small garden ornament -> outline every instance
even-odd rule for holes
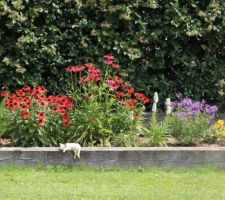
[[[158,93],[156,92],[155,91],[153,99],[154,101],[152,109],[152,112],[156,112],[157,110],[157,104],[159,99],[158,98]]]
[[[166,113],[167,115],[171,113],[172,111],[171,101],[170,98],[167,98],[166,101],[165,106],[166,104]]]

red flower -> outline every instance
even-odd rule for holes
[[[124,82],[123,81],[121,78],[117,77],[115,77],[114,80],[115,81],[120,84]]]
[[[120,99],[123,94],[124,96],[124,92],[122,91],[117,91],[115,95],[117,99]]]
[[[81,80],[81,82],[85,82],[84,83],[89,81],[89,78],[87,77],[82,77]]]
[[[28,118],[30,115],[30,113],[28,112],[23,112],[19,115],[23,118]]]
[[[134,104],[138,103],[137,102],[137,99],[133,98],[130,98],[130,102]]]
[[[133,118],[136,119],[137,119],[141,116],[138,114],[133,114]]]
[[[54,113],[59,112],[59,111],[58,107],[54,107],[50,110]]]
[[[46,101],[41,101],[40,104],[41,106],[46,107],[48,104],[48,102]]]
[[[27,93],[31,96],[35,95],[35,92],[36,94],[35,88],[34,90],[31,90]]]
[[[62,115],[66,115],[67,113],[65,108],[60,107],[59,110],[60,114]]]
[[[96,121],[97,118],[96,115],[94,115],[90,118],[94,121]]]
[[[104,55],[104,59],[111,60],[115,59],[113,58],[115,57],[111,54],[106,54],[108,55]]]
[[[45,119],[46,118],[46,114],[43,112],[39,112],[35,113],[37,114],[39,118],[41,118]]]
[[[112,66],[114,68],[120,68],[120,65],[119,64],[113,63]]]
[[[105,81],[110,85],[117,83],[113,80],[111,79],[109,79]]]
[[[56,98],[57,97],[53,95],[49,95],[47,98],[47,102],[48,101],[52,103],[55,102]]]
[[[96,68],[89,68],[88,71],[88,76],[89,80],[93,80],[91,81],[96,82],[100,80],[101,80],[100,75],[100,69]]]
[[[67,127],[70,126],[70,121],[63,121],[63,126]]]
[[[85,67],[90,68],[94,67],[94,64],[92,63],[85,63],[84,65]]]
[[[35,88],[34,87],[35,94],[44,94],[46,90],[47,89],[43,86],[39,86]]]
[[[11,99],[15,99],[17,97],[16,94],[13,93],[9,95],[10,100]]]
[[[30,91],[31,89],[31,87],[26,85],[26,87],[25,85],[22,89],[25,91]]]
[[[21,107],[20,105],[20,110],[24,111],[28,109],[28,106],[24,105],[22,105]]]
[[[150,98],[145,97],[141,98],[142,102],[146,104],[147,103],[151,100],[148,99]]]
[[[18,89],[17,91],[16,89],[16,95],[20,97],[27,95],[26,94],[22,89]]]
[[[84,66],[80,65],[76,65],[78,66],[71,66],[67,67],[67,72],[76,72],[83,71],[84,70]]]
[[[45,124],[46,118],[39,118],[38,123],[39,125],[43,126]]]
[[[62,116],[63,126],[68,127],[70,124],[70,118],[66,115],[64,115]]]
[[[18,107],[19,107],[19,102],[16,100],[12,100],[11,104],[14,109]]]
[[[8,99],[4,99],[3,102],[5,105],[10,103],[10,100]]]
[[[138,96],[142,102],[146,104],[147,103],[150,101],[149,98],[142,93],[138,92],[140,93],[136,93],[136,96]]]
[[[99,74],[100,73],[100,69],[96,68],[91,68],[87,71],[90,73],[95,74]]]
[[[1,91],[1,96],[3,97],[7,96],[8,92],[6,90],[2,90],[4,91]]]
[[[29,102],[27,103],[26,104],[27,107],[32,107],[33,105],[33,103],[31,102]]]
[[[104,64],[108,65],[112,65],[113,63],[113,61],[109,60],[104,60]]]
[[[129,87],[126,89],[129,94],[133,94],[134,92],[134,88],[130,87]]]
[[[126,106],[131,109],[134,109],[135,107],[136,106],[132,103],[126,103]]]

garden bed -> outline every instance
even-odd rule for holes
[[[19,148],[15,147],[2,147],[0,150],[0,166],[15,164],[16,165],[64,165],[79,166],[84,165],[94,167],[152,167],[156,166],[161,167],[188,167],[206,165],[210,165],[218,167],[222,167],[225,166],[225,147],[137,147],[133,148],[119,147],[112,148],[96,147],[92,147],[82,148],[81,154],[81,158],[74,160],[73,157],[72,152],[68,152],[64,153],[55,147],[48,148],[48,147]]]

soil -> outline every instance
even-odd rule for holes
[[[13,141],[12,143],[11,139],[4,138],[0,138],[0,147],[8,147],[13,146]]]
[[[216,147],[225,146],[220,144],[204,143],[195,143],[188,145],[184,145],[180,143],[179,142],[176,138],[170,137],[166,139],[166,146],[175,147],[189,146],[190,147]],[[11,139],[7,138],[0,138],[0,147],[11,147],[15,144],[14,143]],[[140,137],[135,137],[135,141],[139,144],[138,146],[144,147],[149,146],[149,140],[146,138],[142,137],[138,136]]]

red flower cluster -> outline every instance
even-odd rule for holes
[[[93,65],[89,65],[88,71],[88,75],[86,77],[82,77],[81,80],[82,82],[86,82],[90,81],[97,82],[100,80],[101,80],[100,73],[100,69],[98,68],[93,67]]]
[[[115,97],[130,109],[135,109],[138,103],[144,104],[149,102],[149,100],[144,94],[140,93],[135,93],[135,92],[134,88],[127,84],[119,77],[109,77],[106,81],[112,91],[115,91]],[[86,64],[76,66],[74,67],[71,66],[67,68],[67,71],[81,71],[85,66],[88,70],[87,75],[83,77],[79,80],[84,83],[90,81],[97,82],[101,80],[100,73],[100,69],[96,67],[93,63],[84,63]],[[109,65],[114,68],[119,68],[120,66],[119,64],[115,63],[114,62],[114,57],[112,54],[108,54],[104,56],[104,64]]]
[[[120,87],[119,86],[116,81],[112,79],[108,79],[107,81],[106,79],[106,83],[110,86],[111,90],[116,90]]]
[[[104,64],[112,66],[114,68],[120,68],[120,65],[116,63],[112,63],[114,62],[114,56],[112,54],[108,54],[104,56]]]
[[[115,77],[115,78],[108,80],[107,81],[107,82],[110,86],[112,89],[116,90],[115,95],[116,99],[117,99],[120,101],[129,108],[132,109],[134,109],[136,106],[138,102],[138,100],[145,104],[149,102],[149,99],[144,94],[140,93],[135,93],[135,91],[133,87],[125,83],[124,83],[122,79],[118,77]],[[136,98],[137,97],[139,98]]]
[[[64,95],[52,95],[46,96],[45,94],[46,90],[44,86],[39,86],[32,89],[31,88],[30,86],[25,86],[21,89],[17,89],[15,93],[9,94],[7,98],[5,99],[4,100],[4,104],[7,109],[11,110],[15,110],[15,109],[20,112],[20,116],[23,118],[28,118],[31,116],[31,112],[34,110],[38,109],[43,110],[48,110],[54,113],[59,113],[61,116],[62,121],[64,126],[69,126],[70,124],[70,120],[67,114],[68,109],[74,108],[73,107],[72,101],[73,99]],[[37,119],[37,121],[39,125],[44,125],[46,121],[48,115],[44,112],[38,112],[36,113]]]
[[[136,96],[145,104],[149,102],[149,98],[142,93],[138,92],[137,94],[136,92]]]

